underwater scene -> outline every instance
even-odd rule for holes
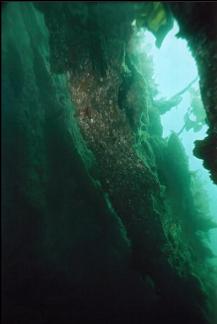
[[[66,324],[91,322],[217,324],[217,2],[134,2],[104,1],[32,2],[1,2],[2,38],[1,59],[2,123],[1,141],[2,235],[2,324]]]

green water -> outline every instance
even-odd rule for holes
[[[139,31],[140,43],[138,49],[139,52],[148,50],[148,54],[152,56],[154,72],[154,79],[157,85],[158,93],[157,98],[170,98],[188,85],[198,74],[197,67],[194,59],[192,56],[186,40],[176,38],[176,35],[180,29],[175,21],[173,29],[167,35],[159,50],[155,45],[155,38],[149,31]],[[216,202],[217,194],[217,186],[213,184],[209,177],[209,173],[203,166],[203,162],[193,155],[194,141],[204,139],[208,128],[205,122],[201,130],[194,132],[191,128],[188,132],[185,128],[179,136],[188,157],[189,167],[190,171],[196,172],[201,182],[201,191],[205,190],[206,194],[204,197],[208,206],[207,212],[213,220],[217,222],[217,206]],[[177,106],[161,116],[161,120],[163,127],[163,137],[167,139],[172,132],[178,133],[184,124],[184,117],[188,109],[191,104],[189,90],[182,95],[182,100]],[[215,256],[217,256],[217,229],[213,229],[209,231],[209,235],[207,239],[212,250]],[[192,85],[195,90],[199,90],[199,79]]]
[[[157,323],[214,324],[217,317],[215,310],[215,259],[202,241],[209,242],[211,249],[216,253],[216,230],[205,231],[211,224],[199,216],[216,217],[216,190],[200,160],[192,156],[193,142],[206,136],[207,124],[197,132],[182,130],[191,97],[186,91],[177,107],[161,116],[155,101],[161,98],[171,98],[197,76],[197,68],[185,41],[176,39],[177,24],[167,36],[160,49],[156,48],[152,34],[140,31],[135,43],[139,47],[133,52],[128,51],[127,27],[131,25],[134,9],[134,3],[90,3],[56,2],[50,5],[24,2],[6,3],[3,10],[2,83],[3,129],[2,136],[3,152],[2,167],[3,218],[3,323],[54,323],[98,322]],[[136,52],[144,55],[144,68],[139,68],[140,60],[136,61]],[[179,138],[171,136],[172,132],[180,133]],[[180,140],[188,157],[188,165]],[[154,80],[157,84],[158,94],[155,90]],[[198,204],[194,201],[197,194]],[[193,87],[198,90],[196,82]]]

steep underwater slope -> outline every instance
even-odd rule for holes
[[[211,299],[205,264],[208,251],[197,234],[198,229],[205,230],[201,223],[202,216],[197,210],[191,190],[191,178],[182,148],[175,135],[167,142],[161,138],[162,129],[160,123],[159,113],[153,103],[147,78],[142,76],[133,64],[127,45],[133,35],[131,25],[134,15],[133,4],[114,4],[60,3],[9,3],[2,11],[3,36],[2,43],[2,98],[3,200],[3,289],[4,323],[26,322],[67,323],[76,319],[107,319],[157,321],[177,321],[191,323],[204,323],[211,320],[211,311],[207,304]],[[204,262],[202,270],[199,265]],[[211,226],[207,220],[206,226]]]
[[[41,321],[48,316],[49,320],[68,318],[68,312],[71,311],[71,318],[75,317],[78,308],[79,317],[91,315],[91,310],[94,306],[94,298],[104,300],[101,292],[96,292],[106,272],[107,280],[102,282],[109,287],[109,268],[116,268],[117,278],[122,268],[126,266],[130,250],[129,243],[122,225],[116,215],[108,207],[98,186],[91,181],[86,169],[93,163],[92,157],[83,142],[72,116],[73,108],[69,94],[66,77],[53,75],[49,71],[49,57],[48,32],[44,24],[42,15],[35,10],[32,4],[9,4],[3,15],[3,78],[2,82],[3,102],[2,144],[3,148],[3,221],[3,254],[4,302],[5,322],[17,322],[17,318],[27,322],[34,320]],[[86,314],[82,314],[82,300],[86,298]],[[68,307],[69,300],[73,299],[77,299]],[[88,296],[88,290],[93,293]],[[85,160],[84,164],[80,156]]]

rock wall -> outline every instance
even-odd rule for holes
[[[209,252],[197,235],[199,216],[191,191],[190,176],[184,153],[177,138],[173,136],[168,143],[161,138],[162,130],[158,111],[152,104],[150,88],[147,80],[134,65],[128,46],[133,34],[131,25],[134,15],[133,3],[120,3],[58,3],[8,3],[2,10],[3,37],[2,42],[2,97],[3,201],[3,323],[17,323],[18,317],[22,322],[55,323],[67,323],[74,320],[129,320],[133,322],[141,319],[149,321],[169,320],[202,323],[211,321],[211,313],[207,304],[211,292],[204,279],[207,274],[205,264],[202,273],[199,264],[205,261]],[[182,163],[177,164],[177,155]]]
[[[208,127],[209,125],[208,135],[204,140],[196,141],[195,149],[194,152],[195,156],[204,160],[204,167],[210,171],[211,177],[214,183],[217,183],[217,103],[217,54],[217,32],[216,34],[217,24],[216,18],[217,12],[217,3],[181,3],[175,2],[170,4],[171,9],[180,26],[180,30],[179,37],[186,38],[197,63],[198,70],[200,77],[200,86],[202,99],[206,110]]]

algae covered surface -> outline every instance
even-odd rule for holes
[[[2,6],[2,235],[2,323],[73,323],[79,321],[110,321],[156,323],[199,323],[216,324],[217,284],[216,205],[210,198],[210,192],[216,193],[215,145],[216,115],[204,87],[214,95],[215,88],[211,85],[195,50],[197,30],[205,37],[205,53],[211,60],[215,41],[214,33],[209,33],[204,20],[204,28],[195,20],[193,31],[188,29],[191,10],[183,5],[182,15],[176,6],[153,1],[146,4],[129,2],[52,2],[5,2]],[[174,84],[168,80],[168,89],[173,89],[167,98],[159,98],[164,93],[156,74],[156,57],[148,43],[146,32],[152,33],[153,45],[161,54],[173,27],[177,22],[194,56],[198,68],[200,87],[186,87],[193,79],[187,78],[182,91],[173,92]],[[208,129],[206,139],[195,137],[200,143],[189,149],[188,133],[198,134],[204,126]],[[195,155],[205,161],[200,170],[209,169],[206,181],[194,167]],[[173,126],[168,132],[168,114],[175,111]],[[169,75],[174,75],[174,71],[164,70],[162,76]],[[214,12],[212,6],[206,11],[207,17]],[[185,100],[186,92],[191,100],[188,107]]]

